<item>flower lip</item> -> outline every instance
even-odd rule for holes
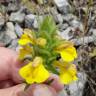
[[[37,67],[36,65],[34,68],[33,64],[32,66],[33,62],[31,62],[29,63],[20,69],[19,72],[20,76],[24,79],[25,79],[28,84],[31,84],[36,82],[37,83],[41,83],[45,81],[49,78],[50,74],[47,69],[45,69],[44,65],[39,63]],[[34,61],[37,59],[33,60]]]

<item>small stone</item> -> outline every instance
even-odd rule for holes
[[[7,25],[6,34],[9,36],[11,37],[9,38],[16,39],[17,37],[15,33],[15,29],[14,26],[12,22],[7,22],[6,27]]]
[[[18,46],[18,39],[14,39],[14,41],[13,39],[8,47],[9,48],[15,50],[16,50],[16,49]]]
[[[25,26],[29,28],[31,28],[32,27],[35,20],[36,16],[32,14],[28,14],[30,15],[26,15],[25,18]]]
[[[36,16],[34,21],[33,26],[35,29],[38,29],[38,23],[41,23],[43,20],[43,16]]]
[[[9,30],[14,31],[14,26],[12,22],[7,22],[6,25]]]
[[[54,16],[55,22],[60,24],[63,23],[63,19],[61,14],[58,14]]]
[[[32,27],[36,29],[38,28],[38,21],[41,22],[43,21],[43,16],[39,16],[31,14],[27,15],[26,14],[25,21],[25,26],[29,28],[33,28]]]
[[[20,38],[23,33],[23,30],[20,25],[16,23],[15,26],[15,31],[16,35]]]
[[[67,0],[54,0],[55,3],[59,10],[64,14],[65,14],[69,13],[70,9],[70,6]]]
[[[64,6],[67,5],[65,6],[69,5],[67,0],[54,0],[54,1],[58,8],[59,6],[59,8]]]
[[[67,15],[63,15],[63,20],[69,23],[71,21],[75,19],[77,19],[77,17],[72,14],[65,14]]]
[[[70,36],[70,32],[72,32],[73,28],[69,27],[67,29],[63,31],[58,33],[62,38],[68,40],[72,38],[74,36]]]
[[[4,33],[7,31],[0,31],[0,42],[2,42],[5,46],[9,44],[10,44],[11,40],[12,40],[9,36]]]
[[[3,42],[5,46],[11,45],[10,44],[12,40],[13,39],[9,38],[11,37],[5,34],[2,40],[1,39],[2,44]]]
[[[71,26],[75,28],[79,28],[81,32],[82,31],[84,30],[83,25],[82,23],[77,20],[73,19],[75,20],[73,20],[70,22],[69,22]]]
[[[59,24],[58,26],[60,31],[62,31],[67,29],[69,25],[66,23],[62,24]]]
[[[19,10],[19,5],[16,3],[9,3],[7,9],[7,11],[10,11],[8,12],[12,11],[13,12]]]
[[[4,14],[6,13],[6,7],[4,5],[0,4],[0,12]]]
[[[35,18],[33,25],[33,26],[36,30],[38,27],[38,22]]]
[[[56,23],[62,23],[63,21],[62,15],[57,12],[56,8],[52,7],[54,8],[51,8],[51,12]]]
[[[20,11],[12,13],[11,14],[9,18],[9,20],[13,22],[22,23],[24,21],[25,13],[20,12]]]
[[[33,24],[33,28],[38,29],[39,22],[40,24],[42,22],[44,17],[42,16],[36,16]]]

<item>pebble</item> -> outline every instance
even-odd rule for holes
[[[6,9],[7,9],[4,5],[0,5],[0,11],[1,13],[0,14],[3,13],[5,14],[6,13]]]
[[[5,46],[9,44],[10,44],[12,39],[10,37],[10,35],[9,37],[6,33],[5,35],[6,31],[5,30],[4,31],[0,31],[0,42],[4,44]]]
[[[18,46],[18,39],[14,39],[13,41],[12,39],[10,46],[7,47],[14,50],[16,50],[16,49]]]
[[[52,9],[51,7],[51,12],[54,19],[56,23],[61,23],[59,24],[63,23],[63,19],[61,14],[58,13],[55,7],[53,7]]]
[[[19,10],[20,9],[18,4],[16,3],[9,3],[7,9],[7,11],[11,12],[10,11],[14,12]]]
[[[72,27],[68,27],[67,29],[61,32],[59,32],[59,35],[64,39],[68,40],[72,38],[73,36],[70,35],[70,31],[71,33],[73,29]]]
[[[36,29],[38,28],[38,23],[43,21],[43,16],[38,16],[31,14],[27,15],[25,17],[25,26],[29,28],[33,28],[32,27]]]
[[[7,46],[11,44],[12,39],[10,38],[11,37],[5,34],[2,40],[1,39],[2,44],[3,42],[5,46]]]
[[[60,31],[63,31],[69,27],[68,23],[63,23],[65,24],[59,24],[58,26]]]
[[[69,6],[68,0],[54,0],[55,3],[59,10],[64,14],[65,14],[69,13],[70,9],[70,4]]]
[[[61,24],[63,23],[63,19],[61,14],[58,14],[54,16],[55,22]]]
[[[79,21],[74,19],[70,22],[69,23],[70,25],[76,29],[77,28],[79,28],[81,32],[82,31],[83,32],[84,31],[83,24]]]
[[[43,16],[36,16],[36,17],[33,24],[33,28],[38,29],[39,22],[40,24],[43,20]]]
[[[9,20],[13,22],[22,23],[23,22],[25,17],[25,13],[23,13],[19,11],[17,12],[15,12],[11,13],[10,18],[9,16]]]
[[[61,7],[69,5],[68,1],[66,0],[54,0],[54,1],[58,8],[62,8]]]
[[[17,37],[15,33],[15,28],[12,22],[7,22],[6,27],[7,25],[6,33],[9,37],[10,36],[11,39],[16,39]]]
[[[29,14],[25,16],[25,26],[29,28],[31,28],[32,27],[35,20],[36,16],[32,14]]]
[[[15,25],[15,32],[18,38],[19,37],[20,38],[23,33],[23,29],[21,27],[17,22]]]
[[[77,19],[77,17],[72,14],[65,14],[67,15],[63,15],[63,20],[69,23],[71,21],[75,19]]]
[[[33,28],[38,29],[38,22],[35,18],[33,25]]]

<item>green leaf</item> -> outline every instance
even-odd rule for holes
[[[56,25],[52,17],[50,16],[46,16],[43,22],[41,23],[39,31],[40,31],[40,34],[42,34],[42,32],[45,32],[50,35],[51,38],[52,36],[52,35],[56,33],[57,27],[56,29]]]

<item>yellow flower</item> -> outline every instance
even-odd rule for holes
[[[46,39],[40,37],[40,39],[39,37],[36,41],[37,45],[42,46],[42,47],[46,45],[47,42]]]
[[[60,54],[62,59],[66,62],[71,62],[75,60],[73,59],[77,58],[77,56],[76,49],[72,46],[68,46],[70,47],[67,47],[58,51]]]
[[[74,64],[66,63],[68,62],[59,61],[55,61],[54,64],[54,65],[57,69],[58,67],[60,72],[60,77],[59,75],[61,83],[66,84],[68,84],[79,79],[77,78],[76,74],[77,74],[76,66]]]
[[[33,66],[34,59],[33,62],[31,62],[25,66],[20,69],[19,73],[23,79],[25,79],[28,84],[37,83],[41,83],[48,79],[50,75],[50,73],[46,70],[44,66],[41,62],[40,60],[40,63],[35,66]],[[37,63],[38,63],[38,62],[37,61]]]
[[[72,83],[74,81],[78,80],[78,77],[76,76],[77,72],[76,68],[74,64],[72,64],[68,67],[70,68],[61,68],[60,71],[61,71],[60,74],[60,79],[61,83],[66,84]]]
[[[26,33],[22,35],[18,42],[20,46],[21,44],[23,46],[29,43],[34,44],[35,40],[34,42],[34,39],[29,36],[28,37],[28,33],[27,35]]]
[[[55,49],[56,52],[60,53],[61,57],[64,61],[65,62],[71,62],[75,60],[73,59],[77,58],[77,55],[76,50],[72,42],[68,41],[62,41],[62,44],[61,44],[57,47]]]
[[[19,49],[19,59],[22,60],[27,56],[31,56],[32,57],[33,48],[27,45],[22,47]]]

